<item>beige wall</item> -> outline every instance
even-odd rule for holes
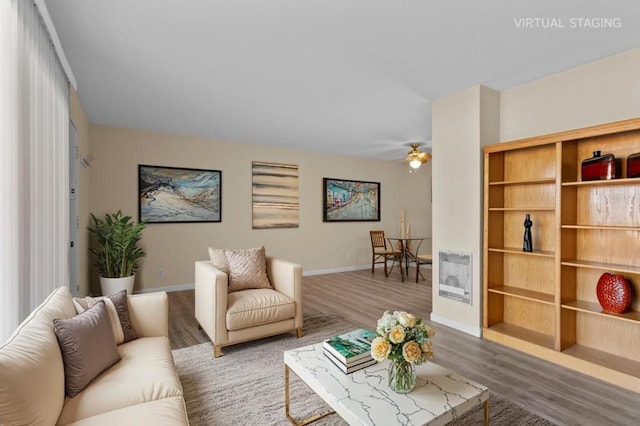
[[[143,245],[148,252],[136,281],[136,291],[192,284],[194,280],[194,261],[208,258],[207,247],[244,248],[265,245],[268,254],[285,258],[302,264],[306,273],[330,270],[344,270],[370,264],[370,245],[368,231],[372,229],[384,229],[388,234],[397,232],[400,209],[405,209],[413,235],[431,236],[430,164],[425,165],[416,173],[408,174],[408,167],[402,162],[370,160],[353,157],[323,154],[270,146],[245,144],[119,128],[91,126],[90,139],[95,161],[92,167],[90,204],[92,213],[99,215],[120,209],[137,220],[137,165],[142,164],[222,170],[222,223],[149,224],[144,232]],[[300,227],[295,229],[252,229],[251,161],[291,163],[299,165]],[[381,182],[381,222],[364,222],[322,223],[322,177],[340,178]],[[158,268],[164,268],[164,277],[157,277]]]
[[[90,292],[89,285],[89,269],[88,234],[86,230],[89,225],[90,179],[90,169],[82,167],[78,163],[78,183],[79,217],[78,252],[78,261],[79,269],[78,273],[79,295],[84,296]],[[70,118],[77,130],[77,135],[78,151],[81,156],[85,156],[90,152],[89,129],[89,124],[77,94],[73,88],[70,88]]]
[[[640,47],[616,55],[610,56],[588,64],[501,92],[501,118],[500,141],[508,141],[626,119],[640,117]]]
[[[626,119],[640,116],[640,48],[609,57],[501,92],[500,98],[499,141],[506,141]],[[464,187],[457,180],[453,180],[452,185],[442,188],[439,182],[450,182],[445,177],[455,175],[464,168],[458,164],[475,164],[482,158],[474,129],[479,123],[475,108],[474,95],[476,91],[475,87],[435,102],[433,110],[434,158],[441,160],[446,156],[446,164],[435,162],[433,171],[434,189],[433,219],[434,237],[434,253],[439,249],[440,241],[444,236],[439,233],[441,229],[458,228],[447,235],[447,246],[454,248],[463,241],[471,247],[477,247],[481,242],[478,230],[459,228],[465,219],[477,224],[482,216],[482,208],[478,202],[482,194],[481,188],[473,181],[468,181],[468,187]],[[481,326],[480,319],[476,314],[462,307],[446,306],[442,308],[434,293],[434,311],[449,320],[449,324],[474,334],[473,330]],[[445,200],[452,195],[470,200],[470,209],[475,209],[473,220],[454,211],[456,201]],[[482,287],[480,277],[475,272],[482,266],[474,254],[474,280],[473,293],[480,294]],[[456,152],[465,152],[460,160],[454,156]],[[454,144],[458,151],[449,145],[441,148],[440,144]],[[438,281],[434,264],[434,282]],[[463,236],[468,232],[470,238]]]
[[[482,146],[497,139],[499,132],[499,93],[483,86],[475,86],[435,102],[432,107],[434,156],[433,179],[433,226],[434,232],[433,247],[434,253],[446,251],[470,253],[472,257],[472,292],[471,305],[439,296],[438,288],[439,266],[439,257],[435,257],[433,268],[433,307],[430,319],[479,335],[481,311],[481,294],[480,290],[482,258],[482,217],[481,213],[482,199]]]

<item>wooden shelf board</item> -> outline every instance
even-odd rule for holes
[[[562,266],[569,266],[585,268],[593,269],[597,269],[618,272],[636,274],[640,274],[640,267],[631,266],[629,265],[611,264],[596,262],[581,260],[571,259],[561,261]]]
[[[578,140],[587,138],[637,130],[640,126],[640,118],[634,118],[626,120],[587,127],[527,138],[518,140],[487,145],[483,147],[484,153],[496,153],[525,148],[541,146],[557,142]]]
[[[619,320],[627,321],[635,323],[640,323],[640,312],[631,310],[621,314],[612,313],[604,311],[598,303],[576,300],[565,303],[562,304],[563,309],[564,308],[586,313],[602,316]]]
[[[540,184],[546,184],[555,183],[556,180],[555,177],[551,177],[547,178],[531,179],[520,180],[498,181],[493,182],[489,182],[489,186],[500,186],[517,185]]]
[[[569,347],[562,351],[562,353],[614,370],[640,379],[640,362],[631,360],[630,359],[614,355],[577,344]]]
[[[525,252],[520,248],[509,248],[505,247],[501,248],[493,247],[494,248],[489,247],[487,251],[494,252],[498,252],[514,254],[545,257],[553,258],[555,257],[555,253],[551,251],[534,250],[533,252]]]
[[[640,394],[640,382],[638,362],[633,361],[597,351],[578,345],[574,345],[561,352],[544,346],[540,346],[499,331],[494,331],[492,327],[483,329],[483,338],[530,354],[555,363],[565,367],[594,377],[612,384],[626,388]]]
[[[551,349],[554,349],[554,336],[544,334],[507,323],[502,322],[489,327],[490,330],[500,333],[541,346]]]
[[[534,291],[511,286],[496,286],[498,287],[489,288],[488,291],[494,293],[506,295],[536,302],[553,305],[554,303],[554,295],[541,292]]]
[[[640,178],[621,178],[619,179],[598,180],[588,181],[564,182],[563,181],[562,186],[575,186],[579,187],[590,186],[598,186],[621,185],[627,185],[640,184]]]
[[[640,231],[640,227],[636,226],[618,226],[596,225],[561,225],[562,229],[573,229],[596,230],[604,230],[625,231]]]
[[[534,212],[532,211],[540,212],[547,211],[551,212],[555,211],[555,207],[492,207],[488,209],[491,211],[514,212]]]

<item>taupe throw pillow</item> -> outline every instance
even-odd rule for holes
[[[65,391],[69,397],[74,397],[79,393],[96,377],[121,359],[118,353],[107,310],[104,301],[100,301],[84,312],[68,319],[53,319],[54,329],[61,350],[64,363],[65,381]]]
[[[127,290],[122,290],[118,292],[111,295],[107,296],[113,303],[117,311],[118,316],[123,331],[124,339],[125,343],[132,340],[138,338],[131,324],[129,316],[129,309],[127,295]]]
[[[94,298],[90,297],[80,298],[74,298],[73,300],[77,313],[81,313],[101,300],[104,300],[110,317],[115,338],[117,344],[121,344],[136,339],[137,336],[131,324],[129,316],[129,310],[126,290],[122,290],[104,298]]]
[[[228,291],[230,292],[253,288],[272,288],[266,272],[266,259],[264,247],[243,250],[225,249],[224,253],[228,261],[229,267],[229,282]]]

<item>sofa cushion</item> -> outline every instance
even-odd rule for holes
[[[267,275],[266,268],[266,259],[264,247],[242,250],[226,249],[224,251],[229,263],[229,274],[228,291],[231,292],[248,289],[267,288],[272,288]]]
[[[76,314],[71,295],[67,288],[61,287],[52,292],[46,300],[30,314],[9,339],[0,348],[0,425],[55,424],[64,402],[64,370],[62,357],[56,337],[53,331],[53,320],[57,318],[70,318]]]
[[[72,318],[64,319],[53,319],[54,329],[61,350],[64,363],[65,379],[65,389],[68,396],[73,397],[83,390],[94,378],[120,360],[107,309],[104,301],[100,301],[92,307]]]
[[[169,315],[168,310],[168,295],[164,292],[156,292],[154,293],[139,294],[128,296],[129,312],[129,318],[138,338],[143,337],[168,337],[168,319]]]
[[[244,291],[229,293],[227,301],[226,328],[231,331],[284,320],[295,317],[295,303],[293,299],[272,289],[250,289]]]
[[[153,426],[157,425],[168,426],[181,426],[189,424],[183,398],[181,397],[170,397],[145,403],[138,404],[90,417],[71,423],[65,426],[102,426],[125,425],[142,425]]]
[[[122,360],[97,377],[91,384],[75,397],[67,399],[60,415],[58,424],[67,424],[111,411],[134,405],[176,396],[182,396],[182,389],[174,365],[169,342],[166,337],[144,337],[119,345],[117,348]]]
[[[137,336],[131,324],[129,313],[129,308],[127,295],[127,291],[124,289],[106,297],[92,298],[94,297],[76,298],[73,299],[77,312],[81,313],[101,300],[105,301],[109,314],[111,320],[115,338],[117,344],[130,341],[137,338]]]

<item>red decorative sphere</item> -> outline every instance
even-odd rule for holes
[[[630,286],[627,279],[621,275],[617,275],[606,273],[604,273],[600,278],[597,285],[597,297],[600,304],[605,311],[616,313],[623,313],[629,308],[631,300],[631,293]]]

